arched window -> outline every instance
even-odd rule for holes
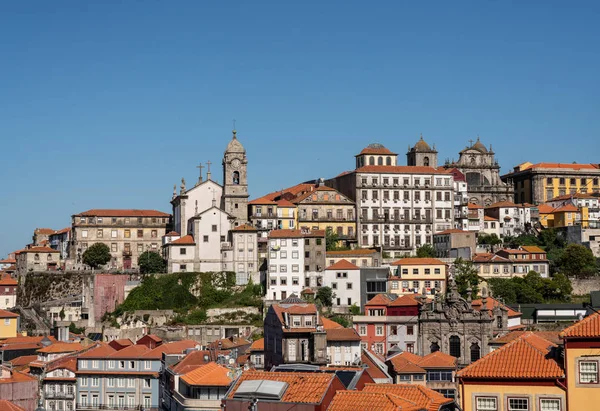
[[[50,254],[47,255],[47,260],[50,261],[52,260],[52,255]]]
[[[388,156],[386,159],[386,165],[390,166],[392,165],[392,161],[391,157]]]
[[[39,254],[35,254],[34,259],[34,260],[39,261],[40,259],[40,258]]]
[[[480,348],[478,344],[476,343],[472,343],[470,348],[471,362],[475,362],[475,361],[479,360],[480,356]]]
[[[461,356],[461,347],[460,338],[457,336],[450,336],[449,341],[450,355],[455,357],[458,358]]]
[[[383,159],[382,157],[378,157],[378,165],[383,165]]]
[[[234,171],[233,173],[232,180],[233,184],[239,184],[240,182],[240,175],[238,171]]]
[[[430,348],[430,352],[433,353],[439,351],[440,348],[438,344],[434,342],[434,343],[431,344]]]
[[[369,165],[375,165],[375,162],[374,157],[370,157],[369,160]]]
[[[424,166],[428,166],[430,165],[429,158],[430,157],[425,156],[423,162]]]

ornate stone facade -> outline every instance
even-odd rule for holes
[[[508,309],[494,300],[492,305],[485,295],[480,301],[480,305],[475,308],[473,303],[461,297],[453,280],[450,280],[449,292],[443,300],[438,293],[434,301],[424,304],[419,316],[419,353],[425,355],[438,350],[457,357],[458,367],[464,367],[490,352],[489,342],[501,334],[508,332]]]
[[[229,143],[223,157],[223,195],[222,199],[223,203],[221,208],[226,212],[235,217],[235,225],[243,224],[248,222],[248,200],[247,163],[246,152],[243,146],[237,139],[236,130],[233,130],[233,138]]]
[[[448,169],[457,169],[465,175],[467,181],[469,202],[484,206],[488,206],[494,203],[511,200],[514,195],[512,184],[508,184],[501,181],[499,174],[500,167],[491,146],[488,150],[480,141],[479,136],[477,141],[473,144],[460,151],[458,162],[453,162],[447,161],[444,167]]]

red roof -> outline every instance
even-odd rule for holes
[[[74,343],[58,342],[37,350],[38,353],[67,353],[81,351],[84,347],[79,343]]]
[[[445,263],[437,259],[433,258],[428,258],[406,257],[408,258],[403,258],[394,262],[390,264],[391,266],[414,265],[445,265]]]
[[[14,279],[8,274],[1,274],[0,277],[0,286],[14,286],[18,285],[18,281]]]
[[[97,347],[85,352],[78,357],[81,358],[103,358],[107,357],[117,351],[107,344],[101,343]]]
[[[281,402],[288,403],[322,404],[321,403],[332,382],[337,376],[333,373],[313,373],[291,372],[277,372],[245,371],[235,383],[234,388],[230,390],[228,398],[232,399],[240,384],[244,381],[265,380],[286,382],[288,386],[281,399]]]
[[[193,236],[188,234],[180,238],[169,243],[169,244],[178,245],[194,245],[195,243]]]
[[[291,207],[295,208],[296,206],[296,205],[289,201],[285,199],[282,199],[276,202],[276,203],[278,207],[283,207],[288,208],[286,207]]]
[[[357,156],[360,155],[368,154],[381,155],[393,155],[397,154],[390,151],[390,150],[385,147],[381,146],[382,147],[367,147],[362,150]]]
[[[249,349],[249,351],[264,351],[264,337],[253,342]]]
[[[55,230],[50,228],[36,228],[34,231],[34,233],[38,234],[36,233],[47,235],[55,233]]]
[[[462,378],[501,379],[555,379],[564,377],[564,371],[550,354],[551,348],[556,347],[552,343],[532,333],[528,332],[513,341],[498,348],[460,371],[457,375]]]
[[[508,318],[520,317],[523,313],[518,312],[503,304],[497,300],[491,297],[487,297],[485,307],[491,315],[493,310],[497,307],[505,308],[508,312]],[[483,299],[476,299],[471,302],[472,307],[480,312],[483,308],[484,310],[483,303]]]
[[[8,401],[9,400],[0,399],[0,410],[5,411],[26,411],[25,408],[20,407],[13,403]]]
[[[170,217],[170,214],[155,210],[126,209],[93,209],[77,214],[75,214],[74,217],[82,217],[86,216],[101,217]]]
[[[502,201],[490,205],[486,207],[486,209],[501,208],[521,208],[524,206],[508,201]]]
[[[415,384],[376,384],[366,383],[363,392],[376,392],[392,394],[396,395],[404,399],[415,403],[420,407],[429,411],[439,411],[440,406],[446,404],[450,404],[454,402],[452,399],[446,398],[441,394],[424,386]]]
[[[43,246],[41,247],[34,247],[27,249],[20,250],[16,252],[14,253],[16,254],[29,253],[59,253],[60,251],[52,249],[53,248]]]
[[[400,166],[369,165],[358,168],[356,171],[358,173],[375,173],[398,174],[448,174],[444,169],[437,169],[432,167],[422,166]]]
[[[160,345],[148,352],[142,352],[141,357],[144,358],[153,358],[158,359],[162,358],[162,353],[171,354],[182,354],[185,350],[195,348],[198,342],[191,340],[182,340],[180,341],[175,341]],[[118,352],[122,352],[126,349],[124,349]]]
[[[328,270],[358,270],[361,269],[357,266],[344,259],[342,259],[325,269]]]
[[[484,207],[480,205],[472,203],[468,203],[468,208],[469,210],[476,209],[483,209]]]
[[[456,368],[457,358],[453,356],[444,353],[440,351],[436,351],[427,355],[422,358],[418,364],[422,367],[427,369],[430,368]]]
[[[546,204],[541,204],[537,206],[539,213],[544,214],[552,214],[555,210],[556,209]]]
[[[334,329],[326,329],[326,337],[327,341],[362,341],[356,330],[352,328],[336,328]]]
[[[208,363],[208,364],[200,366],[189,372],[181,376],[181,379],[189,385],[194,386],[216,386],[227,387],[231,384],[232,380],[229,374],[229,370],[222,366],[212,362]]]
[[[554,211],[555,213],[570,212],[580,212],[579,208],[571,204],[569,204],[559,208]]]
[[[338,323],[327,318],[323,316],[321,319],[323,327],[325,330],[336,329],[344,328],[343,326]]]
[[[240,225],[232,229],[232,231],[257,231],[257,229],[256,228],[252,226],[247,224],[242,224],[244,225]]]
[[[560,331],[530,331],[530,332],[552,343],[557,345],[561,343],[560,336],[559,338]],[[505,344],[510,342],[519,338],[529,331],[511,331],[507,334],[492,340],[492,343],[501,344]]]
[[[406,295],[399,296],[399,297],[389,303],[388,306],[393,307],[398,307],[403,306],[401,307],[410,306],[417,306],[421,303],[420,302],[416,300],[414,296],[410,294],[406,294]]]
[[[28,364],[37,360],[37,355],[25,355],[13,359],[9,361],[12,365],[14,367],[23,366]]]
[[[77,371],[77,356],[69,356],[67,357],[63,357],[49,363],[48,366],[47,371],[52,371],[58,369],[67,369],[73,372]]]
[[[413,402],[404,399],[394,394],[370,392],[341,390],[336,392],[335,396],[326,411],[347,411],[366,410],[389,411],[420,411],[424,409],[418,406]]]
[[[594,164],[588,164],[566,163],[546,163],[542,162],[542,163],[533,164],[519,171],[531,169],[560,169],[581,170],[595,170],[599,169],[598,165]]]
[[[0,260],[0,264],[14,264],[16,263],[16,259],[12,258],[5,258],[7,259]]]
[[[387,379],[390,377],[384,373],[375,362],[371,359],[369,355],[368,355],[363,352],[361,355],[361,360],[363,364],[367,366],[367,372],[372,379]],[[375,353],[370,352],[371,355]]]
[[[460,229],[449,229],[433,234],[435,235],[454,234],[468,234],[472,232],[462,230]]]
[[[9,311],[3,310],[0,309],[0,318],[15,318],[19,317],[19,315],[15,313]]]
[[[167,236],[180,236],[180,233],[178,233],[175,231],[170,231],[169,233],[165,234],[165,238]]]
[[[326,258],[328,257],[343,256],[364,256],[377,253],[378,251],[373,249],[363,248],[357,248],[359,249],[349,250],[345,250],[327,251],[326,254]]]
[[[600,338],[600,314],[594,312],[585,318],[570,326],[564,329],[560,334],[560,338]]]

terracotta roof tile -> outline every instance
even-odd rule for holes
[[[147,352],[142,352],[141,357],[144,358],[148,358],[161,359],[163,353],[170,354],[182,354],[185,350],[195,348],[198,344],[198,342],[193,340],[183,340],[179,341],[175,341],[159,345],[155,348]],[[122,352],[126,349],[124,349],[118,352]]]
[[[375,296],[370,300],[366,303],[366,306],[371,306],[378,305],[376,306],[382,305],[387,306],[393,300],[386,294],[378,294]]]
[[[166,236],[170,236],[168,237],[175,236],[180,236],[180,233],[179,233],[175,231],[171,231],[168,233],[164,235]]]
[[[577,192],[579,193],[567,194],[559,196],[547,201],[556,201],[569,200],[573,198],[578,199],[597,199],[599,198],[589,193],[581,193]]]
[[[408,258],[403,258],[394,262],[390,264],[391,266],[412,265],[444,265],[446,264],[438,259],[432,258],[426,258],[406,257]]]
[[[472,233],[470,231],[466,231],[459,229],[448,229],[440,232],[434,233],[434,235],[438,235],[455,234],[468,234]]]
[[[537,246],[521,246],[521,248],[529,253],[546,253],[544,250]]]
[[[585,318],[570,326],[564,329],[560,334],[560,338],[600,338],[600,314],[594,312]]]
[[[329,319],[325,317],[321,317],[322,324],[324,329],[327,330],[344,328],[343,326],[336,322]]]
[[[217,359],[219,355],[229,355],[231,351],[215,350],[197,350],[191,352],[185,356],[182,360],[175,364],[169,367],[174,374],[184,374],[197,368],[200,366],[205,365],[211,362],[211,358],[215,360]]]
[[[116,350],[110,346],[106,344],[100,344],[96,347],[80,355],[79,354],[79,358],[103,358],[107,357],[116,352]]]
[[[397,154],[390,151],[390,150],[385,147],[381,146],[383,147],[367,147],[362,150],[361,151],[357,156],[360,155],[369,154],[380,155],[378,154],[385,155],[395,155]]]
[[[18,285],[18,281],[14,279],[8,274],[4,274],[0,275],[0,286],[14,286]]]
[[[290,372],[275,372],[247,371],[242,374],[235,384],[234,388],[231,390],[228,398],[232,398],[240,384],[244,381],[263,380],[287,382],[288,387],[282,397],[281,402],[292,403],[320,404],[322,401],[332,382],[337,376],[333,373],[312,373]]]
[[[25,408],[20,407],[13,403],[8,401],[9,400],[0,399],[0,410],[7,411],[26,411]]]
[[[91,209],[78,214],[75,214],[74,217],[83,217],[87,216],[100,217],[170,217],[170,214],[154,210],[128,209]]]
[[[326,337],[327,341],[362,341],[356,330],[352,328],[337,328],[335,329],[329,329],[325,330],[326,332]]]
[[[277,202],[273,200],[271,195],[265,195],[265,196],[249,201],[248,205],[275,205],[278,203]]]
[[[232,229],[232,231],[257,231],[257,228],[247,224],[242,224],[244,225],[240,225]]]
[[[360,268],[354,264],[344,259],[342,259],[325,269],[328,270],[359,270]]]
[[[473,255],[472,260],[474,262],[489,262],[493,261],[504,262],[510,262],[511,260],[507,258],[499,256],[495,254],[489,253],[477,253]]]
[[[23,350],[30,350],[37,349],[42,347],[41,343],[20,343],[18,344],[5,344],[0,347],[1,351]]]
[[[368,355],[363,352],[361,355],[361,361],[367,368],[367,372],[371,378],[376,379],[387,379],[390,377],[384,373],[379,367]]]
[[[193,236],[188,234],[182,237],[167,244],[168,245],[194,245],[195,243]]]
[[[500,221],[496,218],[494,218],[490,216],[485,215],[487,216],[484,216],[484,221]]]
[[[569,204],[559,208],[554,211],[555,213],[570,212],[580,212],[579,208],[571,204]]]
[[[264,337],[253,342],[249,349],[249,351],[264,351]]]
[[[541,204],[537,206],[539,213],[544,214],[552,214],[555,210],[556,209],[546,204]]]
[[[530,378],[551,379],[564,377],[564,371],[550,355],[550,349],[556,345],[532,333],[529,332],[493,351],[460,371],[457,375],[462,378],[479,378],[490,379],[497,378],[526,379]]]
[[[229,375],[229,370],[226,368],[213,362],[199,367],[181,376],[181,379],[189,385],[196,386],[216,386],[227,387],[232,383],[232,379]]]
[[[530,331],[532,333],[552,343],[557,345],[561,343],[560,336],[559,338],[560,331]],[[517,339],[523,335],[528,331],[512,331],[506,334],[493,340],[492,339],[492,343],[505,344]]]
[[[289,201],[285,199],[280,199],[282,200],[278,200],[276,203],[278,207],[289,208],[291,207],[295,209],[296,205]]]
[[[404,373],[426,373],[426,370],[422,368],[417,364],[420,360],[420,358],[414,359],[410,359],[402,353],[393,357],[389,360],[395,373],[401,374]]]
[[[555,163],[546,163],[542,162],[542,163],[533,164],[520,171],[531,169],[560,169],[581,170],[597,170],[599,167],[595,164],[587,164]]]
[[[26,253],[60,253],[60,251],[52,249],[53,248],[43,246],[41,247],[34,247],[27,249],[25,249],[15,252],[16,255]]]
[[[16,263],[16,259],[12,258],[5,258],[7,259],[0,260],[0,264],[14,264]]]
[[[399,296],[399,297],[389,303],[390,308],[391,307],[399,307],[412,306],[416,306],[420,305],[420,302],[416,300],[414,296],[410,294],[406,294],[406,295]]]
[[[52,371],[58,369],[67,369],[73,372],[77,371],[77,356],[66,356],[68,357],[63,357],[48,364],[47,371]]]
[[[15,313],[8,311],[0,309],[0,318],[15,318],[19,317],[19,315]]]
[[[364,386],[363,392],[375,392],[386,393],[396,395],[404,399],[415,403],[420,407],[429,411],[438,411],[441,405],[453,403],[453,400],[446,398],[439,393],[423,386],[414,384],[373,384],[369,383]]]
[[[13,367],[23,366],[28,364],[37,360],[37,355],[24,355],[10,360],[10,364],[11,363]]]
[[[0,369],[1,368],[10,372],[10,377],[4,378],[0,378],[0,384],[4,384],[4,383],[8,384],[18,382],[37,381],[37,378],[29,374],[25,373],[21,371],[14,370],[9,370],[7,367],[0,365]]]
[[[57,342],[41,349],[37,350],[38,353],[65,353],[81,351],[84,347],[79,343],[75,343]]]
[[[501,208],[521,208],[524,206],[508,201],[500,201],[502,202],[497,202],[485,207],[486,209]]]
[[[37,233],[47,235],[52,234],[56,231],[54,229],[48,228],[36,228],[34,231],[34,233]]]
[[[468,203],[468,209],[471,210],[479,209],[483,209],[484,207],[480,205],[472,203]]]
[[[413,402],[404,399],[393,394],[372,392],[340,390],[336,392],[335,396],[326,411],[346,411],[367,410],[390,411],[420,411],[424,409],[418,406]]]
[[[503,308],[507,310],[509,318],[519,317],[523,314],[503,304],[499,301],[491,297],[487,297],[485,308],[489,311],[491,316],[493,310],[497,307]],[[483,303],[483,299],[476,299],[471,302],[472,307],[480,312],[483,308],[484,310]]]
[[[424,356],[418,364],[418,365],[426,369],[431,368],[456,368],[457,361],[456,357],[446,354],[440,351],[437,351]]]
[[[315,314],[316,316],[317,311],[316,304],[304,303],[302,304],[274,304],[270,307],[272,308],[282,324],[284,323],[283,312],[286,312],[290,314]]]
[[[386,166],[372,165],[368,165],[359,168],[355,171],[358,173],[375,173],[398,174],[448,174],[444,169],[437,169],[432,167],[422,166]]]

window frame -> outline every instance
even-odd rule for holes
[[[498,396],[490,395],[475,395],[473,399],[474,403],[473,404],[473,410],[476,411],[498,411],[500,410],[499,405],[499,400]],[[479,398],[480,399],[493,399],[495,402],[495,408],[479,408],[478,403]]]
[[[583,359],[577,359],[577,384],[587,386],[592,385],[597,386],[600,382],[598,381],[600,378],[600,365],[599,360],[595,359],[589,359],[585,358]],[[581,365],[584,363],[594,363],[596,367],[596,380],[593,382],[581,382]]]

